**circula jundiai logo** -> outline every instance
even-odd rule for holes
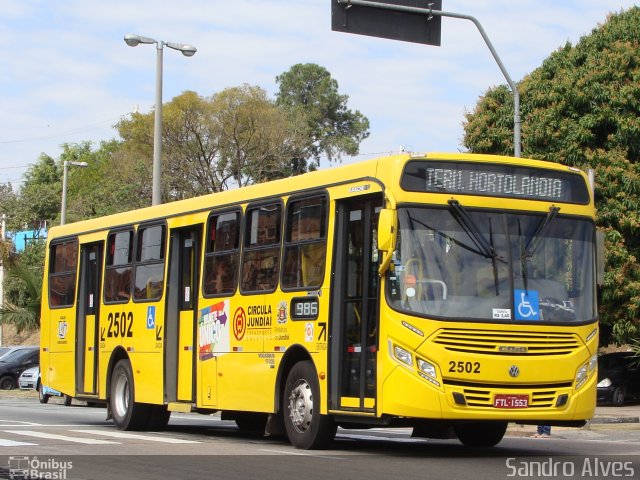
[[[239,342],[243,338],[246,331],[246,315],[244,310],[242,307],[238,307],[234,313],[233,328],[233,332],[235,337]]]

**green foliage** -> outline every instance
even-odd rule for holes
[[[357,155],[361,141],[369,136],[369,120],[357,110],[353,111],[347,108],[348,95],[339,94],[338,83],[324,67],[310,63],[294,65],[286,72],[276,77],[279,88],[276,99],[277,105],[286,110],[301,125],[306,127],[299,133],[305,137],[304,143],[292,159],[292,169],[296,173],[305,171],[309,162],[311,167],[319,165],[320,157],[325,154],[329,160],[340,159],[341,155]]]
[[[596,191],[597,225],[606,232],[606,258],[607,266],[600,310],[601,319],[612,326],[614,338],[620,342],[640,334],[640,147],[640,7],[634,7],[615,15],[611,15],[606,22],[584,37],[574,46],[568,43],[550,55],[543,64],[520,82],[523,156],[552,161],[585,169],[593,168],[596,175]],[[473,152],[511,155],[513,148],[513,102],[511,93],[505,85],[490,90],[480,99],[473,112],[466,114],[464,146]]]
[[[24,230],[26,228],[38,230],[46,223],[52,225],[59,214],[61,199],[61,186],[62,168],[48,155],[42,154],[37,163],[31,166],[24,175],[24,182],[20,192],[19,201],[13,202],[11,211],[7,211],[7,225],[9,230],[16,231]]]

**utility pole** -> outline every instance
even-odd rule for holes
[[[4,260],[0,258],[0,305],[4,305],[4,279],[5,275],[4,266]],[[0,238],[3,243],[5,239],[6,218],[6,214],[2,214],[0,218]],[[0,322],[0,346],[3,346],[3,334],[4,324]]]

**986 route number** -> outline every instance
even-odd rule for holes
[[[449,373],[467,373],[480,374],[480,368],[481,366],[479,362],[449,361]]]

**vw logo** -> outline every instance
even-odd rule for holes
[[[520,371],[518,367],[516,365],[512,365],[509,369],[509,375],[514,378],[519,376]]]

